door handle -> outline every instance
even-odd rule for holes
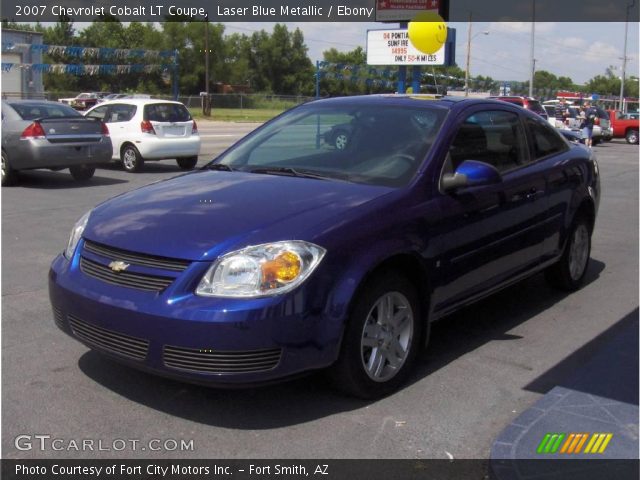
[[[544,191],[542,190],[537,190],[534,186],[534,188],[532,188],[526,196],[526,199],[534,201],[537,197],[544,195]]]

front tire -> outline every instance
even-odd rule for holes
[[[352,312],[346,326],[341,348],[340,356],[329,372],[335,385],[342,390],[351,395],[366,399],[380,398],[393,392],[406,381],[419,349],[422,327],[420,304],[415,286],[405,278],[393,272],[387,272],[383,275],[377,275],[364,286],[356,299]]]
[[[590,257],[591,241],[591,232],[589,224],[585,215],[579,215],[573,222],[564,251],[560,260],[545,271],[545,276],[548,282],[553,286],[560,289],[568,291],[574,291],[581,287],[587,272]]]
[[[122,148],[121,154],[121,158],[124,169],[128,172],[132,173],[139,172],[143,169],[144,161],[138,150],[132,145],[127,145]]]
[[[10,186],[15,184],[17,180],[17,172],[12,169],[9,161],[8,156],[3,150],[1,153],[1,186]]]
[[[198,160],[198,156],[193,156],[191,157],[179,158],[176,160],[179,167],[183,170],[192,170],[196,165]]]
[[[345,150],[349,143],[350,138],[347,132],[343,130],[339,130],[334,134],[333,141],[334,146],[338,150]]]
[[[632,144],[637,144],[639,140],[639,135],[637,130],[628,130],[625,136],[627,143]]]
[[[69,167],[70,175],[77,181],[87,181],[92,178],[95,172],[95,167],[91,167],[84,165],[75,166]]]

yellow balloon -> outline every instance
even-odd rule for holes
[[[424,53],[429,54],[435,53],[440,50],[446,41],[447,35],[447,27],[443,19],[436,12],[422,12],[415,16],[408,26],[408,34],[410,41],[415,48]]]

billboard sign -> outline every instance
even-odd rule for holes
[[[393,29],[389,30],[369,30],[367,33],[367,65],[445,65],[445,45],[433,54],[426,54],[416,49],[411,43],[406,29]]]
[[[379,22],[407,22],[413,19],[418,12],[431,11],[438,13],[441,0],[376,0],[376,16],[375,20]]]

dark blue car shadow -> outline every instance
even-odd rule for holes
[[[203,424],[236,429],[268,429],[300,424],[341,412],[358,409],[371,403],[342,395],[331,387],[322,374],[318,373],[284,383],[265,387],[240,389],[217,389],[184,383],[151,375],[112,361],[90,350],[79,359],[79,367],[91,380],[130,400],[162,412]],[[522,337],[506,334],[518,324],[525,322],[569,295],[548,287],[542,275],[537,275],[452,315],[432,326],[430,347],[420,357],[409,383],[415,383],[469,352],[490,341],[518,339]],[[587,284],[596,280],[605,267],[604,263],[592,258],[586,280]]]

